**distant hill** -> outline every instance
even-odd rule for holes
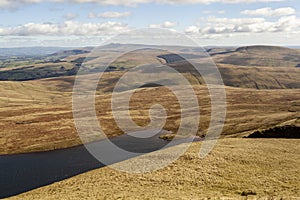
[[[217,53],[213,54],[215,61],[219,63],[236,65],[241,66],[253,66],[276,67],[295,67],[300,66],[300,50],[296,49],[292,49],[284,47],[268,46],[247,46],[245,47],[240,47],[233,51],[226,53],[227,54],[221,53]]]
[[[39,56],[52,54],[59,51],[73,49],[70,47],[18,47],[14,48],[0,48],[0,57],[4,57],[19,56]]]
[[[198,82],[204,85],[204,81],[198,73],[189,63],[186,59],[196,62],[202,62],[201,58],[206,58],[209,54],[218,67],[222,76],[225,85],[235,87],[263,89],[277,89],[300,88],[300,50],[283,47],[269,46],[222,47],[212,47],[206,48],[207,53],[203,52],[203,49],[194,47],[169,46],[168,48],[174,51],[166,51],[166,46],[151,46],[136,44],[109,44],[96,49],[101,53],[95,57],[87,57],[94,48],[91,47],[63,50],[44,56],[42,60],[35,62],[32,60],[25,62],[18,60],[18,62],[6,60],[0,68],[0,80],[11,80],[16,81],[31,80],[63,76],[71,76],[76,75],[79,68],[84,61],[89,61],[89,66],[85,66],[85,73],[89,73],[102,72],[105,68],[104,64],[111,61],[122,52],[126,53],[111,64],[106,72],[122,72],[139,65],[152,63],[161,64],[159,63],[167,64],[189,77],[189,81]],[[129,53],[124,52],[133,48],[140,49]],[[114,74],[116,79],[119,74]],[[173,52],[179,52],[178,54]]]
[[[300,50],[273,46],[245,46],[247,47],[231,48],[220,48],[222,47],[208,48],[207,50],[218,67],[223,79],[225,85],[234,87],[264,89],[283,89],[300,88]],[[199,82],[203,84],[204,82],[200,75],[195,71],[188,61],[184,61],[184,59],[177,59],[179,62],[173,62],[176,56],[164,55],[160,55],[159,58],[165,59],[167,63],[171,63],[170,65],[178,71],[182,73],[189,73],[198,79]],[[195,63],[199,60],[189,56]]]
[[[53,54],[48,55],[48,57],[54,57],[58,59],[60,59],[65,58],[69,56],[82,54],[86,54],[91,52],[92,48],[88,48],[89,47],[85,48],[77,49],[65,50],[61,51],[53,53]]]

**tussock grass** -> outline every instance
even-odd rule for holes
[[[298,140],[276,139],[245,139],[220,139],[211,153],[203,159],[199,159],[198,154],[201,142],[194,143],[188,151],[175,162],[163,169],[145,174],[132,174],[116,171],[108,167],[99,169],[41,188],[19,195],[10,199],[20,199],[24,200],[29,199],[209,199],[247,199],[280,199],[296,199],[300,197],[300,192],[299,188],[300,182],[299,168],[300,164],[300,149]],[[166,153],[152,153],[152,157],[160,159],[161,157],[168,156],[169,152],[174,151],[181,146],[177,146]],[[129,165],[134,165],[136,158],[118,164]]]

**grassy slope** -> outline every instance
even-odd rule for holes
[[[248,47],[242,47],[233,52],[226,54],[218,54],[213,56],[213,60],[217,63],[223,78],[225,85],[237,87],[264,89],[271,89],[300,88],[300,83],[299,79],[300,75],[300,68],[295,66],[300,65],[300,51],[298,50],[280,47],[258,46],[252,46]]]
[[[227,139],[219,140],[217,148],[203,160],[198,159],[197,154],[201,143],[194,143],[189,152],[167,168],[151,173],[139,175],[126,174],[106,168],[92,171],[12,198],[13,199],[66,199],[118,199],[192,199],[206,197],[241,197],[242,192],[252,191],[257,194],[252,198],[265,197],[271,198],[275,196],[288,198],[300,196],[299,158],[300,152],[298,140],[272,139]],[[0,82],[0,115],[4,117],[0,118],[0,154],[8,154],[24,152],[42,151],[78,145],[80,141],[76,133],[72,117],[71,106],[72,77],[60,77],[24,82]],[[277,125],[299,123],[300,114],[300,89],[268,90],[257,90],[248,88],[292,88],[299,85],[299,69],[292,66],[296,62],[285,68],[265,66],[265,62],[254,62],[249,58],[251,67],[240,66],[241,63],[218,64],[223,74],[227,77],[228,85],[243,87],[245,89],[227,87],[227,117],[222,137],[239,137],[247,135],[255,130],[269,128]],[[169,116],[165,129],[176,130],[180,117],[175,99],[163,88],[145,88],[134,93],[131,114],[134,120],[140,125],[145,125],[149,122],[148,109],[153,103],[160,103],[166,106]],[[112,119],[109,101],[110,96],[107,92],[112,88],[107,88],[100,91],[97,100],[97,113],[101,124],[110,137],[122,134]],[[199,135],[205,134],[210,115],[209,101],[206,89],[202,86],[195,86],[201,107],[201,121]],[[116,72],[107,73],[105,83],[111,83],[121,75]],[[119,63],[128,62],[127,68],[140,62],[135,54],[133,61],[123,57]],[[215,60],[221,63],[224,55],[216,55]],[[134,160],[130,160],[124,163],[134,164]],[[240,51],[237,60],[244,56]],[[91,141],[97,137],[91,136]],[[76,59],[75,55],[70,60]]]
[[[239,66],[219,64],[219,69],[223,79],[225,85],[235,87],[249,88],[264,89],[287,89],[300,88],[300,83],[299,79],[300,75],[300,68],[274,67],[243,67]]]
[[[7,154],[25,152],[49,150],[77,145],[80,141],[77,135],[72,117],[71,100],[71,95],[74,76],[69,76],[22,82],[0,82],[0,113],[2,117],[0,121],[0,154]],[[280,67],[262,66],[239,66],[231,64],[218,64],[220,70],[226,84],[242,88],[227,87],[227,117],[223,133],[223,137],[241,137],[259,129],[269,128],[282,123],[294,123],[299,116],[299,103],[300,89],[285,89],[289,88],[299,88],[299,77],[300,69],[293,66]],[[145,125],[149,122],[148,111],[149,107],[155,103],[160,103],[166,106],[169,116],[165,129],[176,131],[180,117],[179,108],[175,98],[163,88],[145,88],[134,94],[131,113],[134,120],[140,125]],[[104,129],[109,136],[116,136],[123,133],[117,127],[113,119],[110,108],[110,98],[109,91],[113,90],[113,85],[124,72],[107,72],[104,77],[104,81],[100,83],[100,89],[97,101],[97,112],[99,120]],[[286,54],[294,55],[297,60],[297,51],[284,48],[266,47],[251,47],[238,50],[228,54],[216,54],[213,58],[218,62],[231,55],[250,55],[259,60],[260,56],[276,57],[280,59],[288,59]],[[164,52],[160,51],[147,49],[140,52],[132,52],[120,58],[115,62],[116,66],[126,64],[125,69],[140,64],[159,62],[155,56]],[[209,97],[207,91],[204,86],[197,86],[196,88],[201,108],[201,121],[199,135],[204,135],[210,118]],[[185,65],[172,65],[180,71],[194,84],[198,83],[199,78],[184,72],[190,72]],[[71,55],[65,59],[68,63],[87,54]],[[248,88],[257,88],[261,89],[280,88],[285,90],[257,90]],[[91,63],[98,61],[110,59],[104,56],[97,60],[91,60]],[[193,53],[193,49],[185,49],[184,53]],[[97,139],[93,134],[89,140]]]
[[[73,120],[71,105],[71,93],[65,89],[66,85],[56,80],[57,82],[46,81],[41,84],[41,81],[19,82],[1,82],[0,87],[1,91],[0,95],[1,103],[0,113],[2,117],[0,120],[0,154],[8,154],[24,152],[41,151],[67,147],[76,145],[81,143],[76,132]],[[261,90],[234,88],[227,87],[227,117],[223,133],[223,137],[240,137],[249,134],[255,130],[269,128],[285,122],[294,123],[297,118],[299,118],[300,104],[299,100],[300,90]],[[164,129],[176,131],[180,121],[180,114],[178,105],[175,96],[164,88],[144,88],[139,90],[132,96],[131,111],[131,115],[138,125],[146,126],[149,121],[148,111],[152,104],[159,103],[164,105],[168,113],[168,118]],[[113,119],[110,108],[110,95],[106,93],[100,93],[96,100],[96,109],[99,120],[106,134],[110,136],[116,136],[122,134],[122,131],[118,129]],[[210,118],[210,106],[208,93],[204,86],[196,86],[195,89],[199,98],[199,103],[201,106],[201,119],[199,135],[205,134]],[[94,140],[98,138],[96,135],[89,135],[87,140]],[[120,101],[122,100],[122,95],[119,95]]]
[[[300,148],[298,140],[276,139],[224,139],[218,141],[217,145],[211,153],[203,159],[198,159],[198,153],[201,142],[194,143],[187,153],[180,157],[177,161],[165,168],[154,172],[143,174],[130,174],[116,171],[107,167],[89,172],[57,183],[25,193],[10,199],[81,199],[189,199],[202,199],[211,197],[212,199],[231,198],[236,199],[241,198],[246,199],[241,194],[251,191],[257,195],[250,195],[247,199],[290,199],[300,197],[300,189],[299,191],[300,179],[299,169],[300,163]],[[181,148],[177,146],[167,152],[157,153],[152,153],[153,158],[161,159],[176,148]],[[116,165],[132,166],[139,158],[135,158]]]
[[[230,64],[234,65],[247,66],[255,66],[276,67],[280,67],[284,66],[289,67],[296,67],[300,62],[300,52],[299,50],[273,46],[248,46],[244,47],[236,48],[236,51],[226,54],[218,54],[214,56],[215,61],[219,63]]]
[[[259,46],[252,46],[248,47],[243,47],[236,49],[212,49],[210,52],[213,60],[219,68],[223,78],[225,85],[230,86],[247,88],[268,89],[300,88],[299,82],[300,68],[295,66],[300,65],[300,51],[281,47]],[[20,66],[9,68],[0,68],[0,80],[28,80],[70,75],[76,74],[78,65],[84,60],[84,57],[89,56],[91,60],[85,62],[86,66],[85,71],[94,72],[98,70],[102,71],[106,64],[112,62],[114,57],[121,54],[126,50],[126,45],[116,45],[109,48],[109,46],[89,54],[84,51],[72,54],[62,54],[64,58],[60,59],[58,63],[53,63],[49,61],[41,64],[20,64]],[[158,49],[142,49],[140,50],[124,54],[112,63],[110,64],[113,70],[122,71],[138,65],[152,63],[160,63],[165,59],[158,59],[158,56],[169,54],[170,52]],[[203,55],[197,48],[173,47],[175,53],[190,55]],[[171,65],[181,72],[191,73],[192,71],[185,62],[180,64],[173,64]],[[189,80],[194,77],[189,76]],[[202,60],[198,58],[194,60]]]

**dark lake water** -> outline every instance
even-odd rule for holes
[[[16,195],[21,193],[65,179],[94,169],[104,167],[105,165],[96,160],[86,149],[83,145],[75,147],[47,152],[30,153],[11,155],[6,155],[0,156],[0,198],[3,198]],[[158,150],[170,142],[158,138],[158,135],[148,138],[137,138],[127,135],[123,135],[118,137],[110,139],[111,142],[126,150],[131,152],[142,153],[144,154]],[[117,157],[111,159],[111,164],[130,158],[130,157]],[[96,143],[87,144],[92,148]],[[184,142],[178,140],[177,144]]]

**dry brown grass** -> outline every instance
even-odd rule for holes
[[[205,159],[198,159],[198,153],[201,142],[193,144],[189,151],[174,163],[163,169],[150,173],[137,175],[118,172],[107,167],[89,172],[12,198],[11,199],[140,199],[202,199],[207,198],[220,199],[229,198],[258,199],[289,199],[300,197],[299,187],[300,183],[299,171],[300,161],[299,140],[273,139],[240,139],[258,129],[265,129],[280,125],[300,124],[300,89],[258,90],[250,88],[299,88],[299,68],[292,67],[293,63],[288,63],[289,67],[270,67],[275,63],[268,63],[263,54],[263,59],[246,64],[255,66],[250,67],[228,64],[217,64],[226,84],[243,88],[226,87],[227,99],[227,112],[225,125],[222,134],[223,139],[218,141],[217,147]],[[60,77],[24,82],[0,82],[0,154],[9,154],[51,150],[69,147],[81,144],[75,128],[72,112],[72,89],[74,77]],[[137,90],[131,98],[130,113],[133,119],[138,125],[145,126],[150,122],[149,115],[149,108],[154,104],[158,103],[164,106],[167,112],[168,116],[164,129],[176,132],[180,122],[180,107],[175,97],[167,88],[161,87],[154,88],[144,88]],[[96,110],[99,122],[107,135],[111,137],[123,134],[114,121],[110,106],[111,91],[115,82],[124,72],[105,72],[104,80],[100,85],[96,100]],[[188,72],[185,66],[177,65],[177,69],[181,70],[194,87],[200,105],[201,119],[198,135],[205,135],[210,119],[211,112],[209,95],[205,86],[196,84],[202,79]],[[140,64],[160,62],[155,58],[158,52],[150,51],[144,54],[133,52],[119,59],[115,64],[127,68]],[[159,159],[169,157],[167,152],[153,152],[153,157]],[[135,161],[144,158],[138,157],[115,165],[134,165]],[[246,56],[242,53],[234,53],[237,61],[249,57],[249,51]],[[97,135],[87,135],[88,142],[98,139]],[[217,62],[223,62],[224,55],[214,57]],[[103,56],[98,62],[105,62],[111,58]],[[70,61],[79,57],[71,56],[65,60]],[[121,92],[118,96],[120,102],[124,100]],[[199,108],[189,108],[190,113]],[[169,148],[171,152],[180,146]],[[257,56],[261,52],[251,52]],[[94,78],[91,74],[88,78]]]
[[[299,140],[275,139],[239,139],[226,139],[218,140],[217,145],[209,155],[203,159],[198,159],[198,154],[201,142],[194,143],[188,151],[175,162],[167,167],[154,172],[143,174],[133,174],[116,171],[108,167],[102,168],[41,188],[10,198],[11,199],[20,199],[24,200],[31,199],[121,199],[229,199],[298,199],[300,196],[300,189],[299,191],[300,179],[299,169],[300,163],[300,151]],[[162,151],[150,153],[159,160],[163,157],[168,157],[169,153],[181,146],[176,146],[165,152]],[[116,165],[134,165],[138,157],[118,164]],[[252,192],[256,195],[241,196]]]
[[[255,66],[249,67],[243,66],[239,66],[224,64],[219,64],[218,66],[223,79],[225,85],[237,87],[247,88],[268,89],[283,89],[290,88],[288,89],[296,88],[300,87],[299,75],[300,77],[300,69],[295,67],[261,67]]]
[[[269,46],[250,46],[246,47],[242,47],[238,49],[234,52],[225,54],[219,54],[214,57],[215,62],[231,64],[239,66],[254,66],[277,67],[294,67],[298,65],[300,56],[300,51],[296,49],[291,49],[283,47]]]
[[[1,91],[0,96],[1,103],[0,114],[2,117],[0,120],[0,154],[8,154],[37,151],[42,151],[68,147],[81,144],[80,140],[75,129],[71,106],[71,92],[67,92],[63,87],[67,87],[71,85],[69,81],[63,83],[59,77],[57,80],[49,79],[41,81],[17,82],[0,82]],[[233,88],[227,87],[227,117],[223,132],[223,137],[242,137],[258,129],[263,129],[284,123],[294,123],[299,116],[299,103],[300,90],[296,89],[276,90],[260,90]],[[144,88],[139,90],[133,95],[131,103],[131,115],[138,125],[146,126],[149,122],[149,109],[152,105],[157,103],[161,104],[166,108],[168,115],[167,122],[164,128],[168,130],[176,131],[180,122],[180,112],[178,102],[172,93],[165,88],[162,87],[158,88]],[[100,92],[96,99],[97,114],[103,129],[108,136],[116,136],[122,134],[122,131],[117,127],[112,115],[110,107],[110,94]],[[204,135],[210,120],[210,103],[208,94],[205,86],[194,86],[199,100],[201,115],[201,121],[198,135]],[[89,140],[98,139],[93,134]],[[122,94],[119,99],[122,100]],[[191,110],[198,108],[191,108]]]

